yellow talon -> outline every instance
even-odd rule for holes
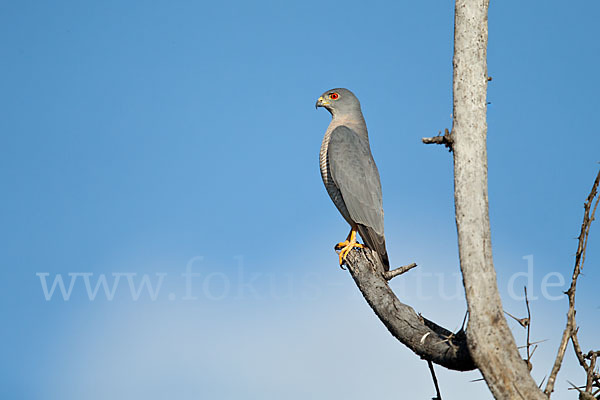
[[[356,238],[357,230],[356,232],[356,227],[352,227],[351,231],[347,237],[346,241],[339,243],[335,246],[336,250],[340,250],[339,255],[339,262],[340,266],[342,266],[348,253],[355,247],[360,248],[364,248],[364,245],[357,243]]]

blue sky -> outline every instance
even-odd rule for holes
[[[347,273],[337,268],[333,244],[346,236],[348,228],[330,201],[320,180],[317,154],[330,115],[313,107],[317,96],[331,87],[349,87],[361,99],[383,185],[387,243],[392,264],[418,263],[420,267],[392,284],[399,297],[424,315],[454,330],[460,326],[465,308],[462,291],[456,288],[458,267],[453,209],[451,155],[441,148],[422,145],[419,140],[451,126],[453,2],[315,2],[19,1],[0,3],[1,141],[0,175],[4,187],[0,210],[2,329],[1,397],[33,399],[283,399],[432,398],[433,392],[426,364],[392,338],[361,298]],[[496,267],[506,310],[522,317],[525,305],[514,296],[528,280],[516,274],[530,269],[534,340],[546,340],[535,353],[533,374],[538,382],[548,373],[565,318],[566,299],[554,300],[566,285],[541,289],[545,277],[551,283],[570,276],[584,201],[598,169],[600,141],[598,123],[599,5],[597,1],[536,3],[508,1],[492,3],[490,10],[488,124],[490,206]],[[577,314],[583,348],[598,348],[600,302],[596,295],[600,244],[596,226],[592,227],[586,269],[579,286]],[[438,368],[444,398],[491,398],[476,372],[455,373]],[[583,382],[570,348],[554,399],[575,398],[565,381]],[[101,286],[92,301],[85,280],[93,290],[102,275],[115,293],[108,298]],[[45,293],[59,275],[72,290],[65,300],[59,289]],[[140,287],[145,276],[153,286],[153,294]],[[519,345],[525,335],[513,324]]]

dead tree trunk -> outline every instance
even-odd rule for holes
[[[493,264],[488,205],[486,137],[487,133],[486,113],[487,105],[486,97],[488,80],[486,59],[488,34],[487,19],[489,0],[456,0],[455,19],[455,35],[453,89],[453,124],[451,137],[454,160],[456,221],[460,262],[468,305],[469,319],[467,330],[467,342],[472,357],[496,399],[547,399],[531,377],[526,364],[519,354],[514,339],[504,316]]]

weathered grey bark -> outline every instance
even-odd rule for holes
[[[517,349],[514,339],[504,316],[493,264],[488,206],[486,137],[487,133],[486,112],[486,97],[488,77],[486,56],[488,35],[487,18],[489,0],[456,0],[455,19],[455,46],[454,53],[452,146],[454,159],[456,222],[458,235],[459,254],[469,313],[469,320],[467,328],[467,341],[471,355],[496,399],[548,399],[538,388]]]
[[[395,337],[419,356],[450,369],[462,371],[473,370],[475,366],[468,351],[465,335],[463,331],[454,334],[417,314],[412,308],[399,300],[389,286],[384,276],[382,264],[372,254],[370,250],[356,249],[349,253],[346,259],[348,268],[354,280],[367,302],[390,332]]]

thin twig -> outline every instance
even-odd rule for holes
[[[594,356],[590,358],[590,364],[587,373],[586,392],[590,392],[591,393],[593,388],[594,378],[596,363],[596,356],[594,353]]]
[[[541,388],[543,385],[547,377],[548,376],[544,376],[544,377],[540,383],[538,387],[541,389]]]
[[[438,383],[437,377],[436,377],[434,369],[433,364],[430,360],[427,360],[430,372],[431,372],[432,377],[433,381],[436,391],[436,397],[431,399],[434,400],[442,400],[441,394]]]
[[[531,360],[532,353],[530,353],[530,345],[531,347],[530,338],[531,316],[530,308],[527,293],[527,288],[525,285],[524,290],[524,292],[527,311],[527,325],[526,323],[527,331],[527,335],[526,339],[527,345],[526,351],[527,357],[526,361],[531,372],[532,367]]]
[[[573,345],[576,356],[581,366],[585,368],[587,367],[587,364],[579,343],[577,334],[579,328],[575,328],[573,332],[570,337]]]
[[[534,345],[548,341],[550,339],[544,339],[542,340],[536,341],[529,343],[532,345]],[[525,346],[518,346],[518,349],[521,349],[527,347]]]
[[[387,271],[386,270],[383,274],[385,279],[388,281],[399,275],[403,274],[416,267],[418,265],[415,263],[411,263],[411,264],[403,266],[400,267],[393,270]]]
[[[524,328],[526,328],[529,324],[529,319],[527,318],[518,318],[506,311],[504,311],[505,313],[506,314],[512,318],[517,322]]]
[[[519,323],[521,327],[525,328],[527,332],[526,335],[526,346],[519,346],[517,349],[526,348],[526,359],[524,360],[526,363],[529,371],[531,371],[533,366],[532,367],[531,359],[535,350],[538,346],[535,346],[533,351],[530,351],[531,347],[534,343],[530,342],[531,316],[531,312],[527,292],[527,288],[525,285],[524,290],[524,298],[526,305],[527,313],[527,317],[522,318],[518,318],[506,311],[503,312],[512,318]]]
[[[548,380],[544,393],[549,397],[553,391],[557,375],[561,367],[569,338],[572,341],[578,360],[587,373],[589,372],[589,367],[583,357],[578,341],[577,336],[575,314],[575,300],[576,284],[584,263],[588,237],[591,224],[594,219],[600,197],[596,198],[598,188],[600,181],[600,170],[584,205],[584,215],[580,233],[578,240],[578,246],[575,259],[575,264],[571,284],[566,293],[569,301],[569,306],[566,326],[562,336],[557,355]],[[596,200],[595,205],[591,208],[595,198]]]
[[[580,390],[584,387],[578,387],[570,381],[566,381],[573,387],[567,389],[572,390],[577,390],[579,393],[579,397],[577,397],[581,400],[596,400],[596,398],[591,394],[586,391]]]

